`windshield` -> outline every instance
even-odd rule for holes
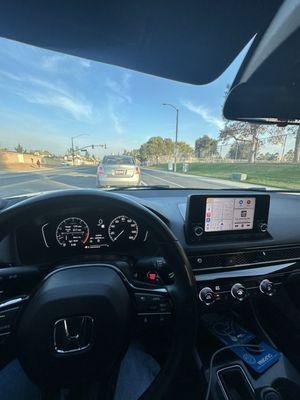
[[[88,188],[110,189],[117,188],[147,189],[154,186],[162,189],[175,188],[225,189],[258,188],[300,190],[300,130],[296,127],[278,127],[227,121],[221,116],[224,99],[246,53],[245,49],[219,79],[209,85],[199,86],[181,83],[34,47],[5,39],[0,39],[0,198],[63,189]]]

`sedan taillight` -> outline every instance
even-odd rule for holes
[[[135,174],[139,174],[140,172],[140,168],[139,167],[135,167],[134,172]]]

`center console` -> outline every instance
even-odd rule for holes
[[[199,343],[198,352],[203,368],[202,370],[207,381],[211,382],[209,389],[210,399],[217,400],[295,400],[300,398],[300,374],[291,362],[276,346],[267,334],[255,315],[247,307],[235,312],[230,311],[210,314],[202,314],[201,318],[198,342]]]
[[[280,324],[276,327],[276,310],[284,305],[292,289],[289,283],[297,278],[300,282],[299,273],[300,247],[298,243],[275,246],[270,230],[275,238],[274,229],[269,229],[270,196],[266,194],[236,192],[235,196],[231,194],[189,195],[187,203],[184,226],[185,239],[188,245],[188,257],[195,275],[198,291],[200,318],[199,341],[198,353],[203,364],[204,374],[208,383],[211,379],[211,398],[215,400],[288,400],[300,399],[300,374],[295,367],[293,356],[293,345],[285,347],[286,333],[284,324],[285,310]],[[257,315],[258,310],[263,311],[264,319],[260,320]],[[266,333],[265,326],[272,329]],[[270,315],[270,310],[274,310],[274,315]],[[283,336],[278,335],[279,330]]]

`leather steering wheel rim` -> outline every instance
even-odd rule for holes
[[[147,225],[164,250],[164,256],[171,265],[175,275],[174,283],[167,286],[167,290],[172,300],[174,308],[173,317],[173,335],[171,342],[170,351],[166,361],[155,379],[139,400],[165,399],[186,354],[192,352],[196,338],[197,324],[197,294],[195,280],[189,262],[181,245],[169,228],[161,219],[148,209],[129,198],[115,193],[89,189],[90,190],[72,190],[52,192],[33,197],[20,202],[0,212],[0,240],[16,230],[21,225],[25,223],[24,218],[28,219],[46,214],[50,209],[77,204],[86,207],[103,203],[118,207],[125,208],[128,212],[141,218]]]

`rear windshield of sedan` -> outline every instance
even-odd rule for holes
[[[134,163],[133,159],[130,157],[104,157],[103,162],[103,164],[118,164],[133,165]]]

